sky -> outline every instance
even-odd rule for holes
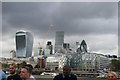
[[[29,31],[33,34],[34,38],[34,43],[33,50],[38,48],[39,46],[38,42],[39,43],[44,47],[46,43],[46,41],[52,41],[53,46],[55,42],[55,32],[58,31],[64,31],[64,39],[66,43],[70,43],[71,47],[71,48],[75,49],[75,43],[77,42],[81,43],[82,40],[85,40],[88,46],[88,52],[93,52],[114,55],[112,54],[118,55],[118,3],[116,2],[2,2],[2,31],[1,36],[2,34],[2,39],[0,40],[0,44],[2,44],[2,54],[0,54],[0,56],[7,57],[11,56],[10,55],[10,51],[16,49],[15,46],[15,33],[20,30],[24,30]]]

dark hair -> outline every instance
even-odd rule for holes
[[[9,65],[12,66],[15,68],[17,68],[17,67],[16,63],[13,63]]]
[[[31,64],[27,64],[21,68],[25,68],[29,73],[32,73],[33,67]]]
[[[64,65],[63,68],[66,68],[71,70],[71,67],[68,65]]]

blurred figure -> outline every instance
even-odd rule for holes
[[[15,63],[11,63],[13,64],[10,64],[9,68],[10,74],[7,78],[7,80],[23,80],[19,77],[21,76],[17,74],[16,71],[17,65]]]
[[[2,70],[2,63],[0,61],[0,80],[6,80],[6,75]]]
[[[109,72],[107,75],[108,80],[117,80],[117,73],[113,72]]]
[[[21,71],[20,76],[22,79],[23,80],[35,80],[34,76],[32,76],[32,74],[33,66],[29,64],[27,64],[21,68]]]
[[[53,80],[77,80],[77,77],[73,74],[71,74],[71,70],[70,66],[65,65],[63,68],[63,73],[56,76],[55,77]]]

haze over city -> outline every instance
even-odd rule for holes
[[[3,2],[2,5],[2,39],[0,42],[2,45],[2,54],[0,54],[0,56],[7,57],[9,57],[10,53],[10,50],[15,50],[15,35],[16,31],[20,30],[24,30],[31,31],[34,37],[34,48],[33,50],[39,46],[39,41],[40,43],[44,42],[43,46],[47,44],[45,43],[50,40],[54,46],[55,35],[55,31],[64,31],[65,33],[64,37],[65,41],[63,42],[67,42],[71,44],[71,48],[75,48],[75,44],[76,42],[80,42],[80,44],[82,40],[85,40],[87,44],[89,49],[87,50],[90,52],[94,52],[106,54],[113,54],[117,55],[118,53],[118,3],[116,2],[67,2],[18,2]]]

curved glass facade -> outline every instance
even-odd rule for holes
[[[16,57],[31,57],[32,55],[33,41],[33,37],[31,33],[29,32],[24,31],[20,31],[16,33]]]

